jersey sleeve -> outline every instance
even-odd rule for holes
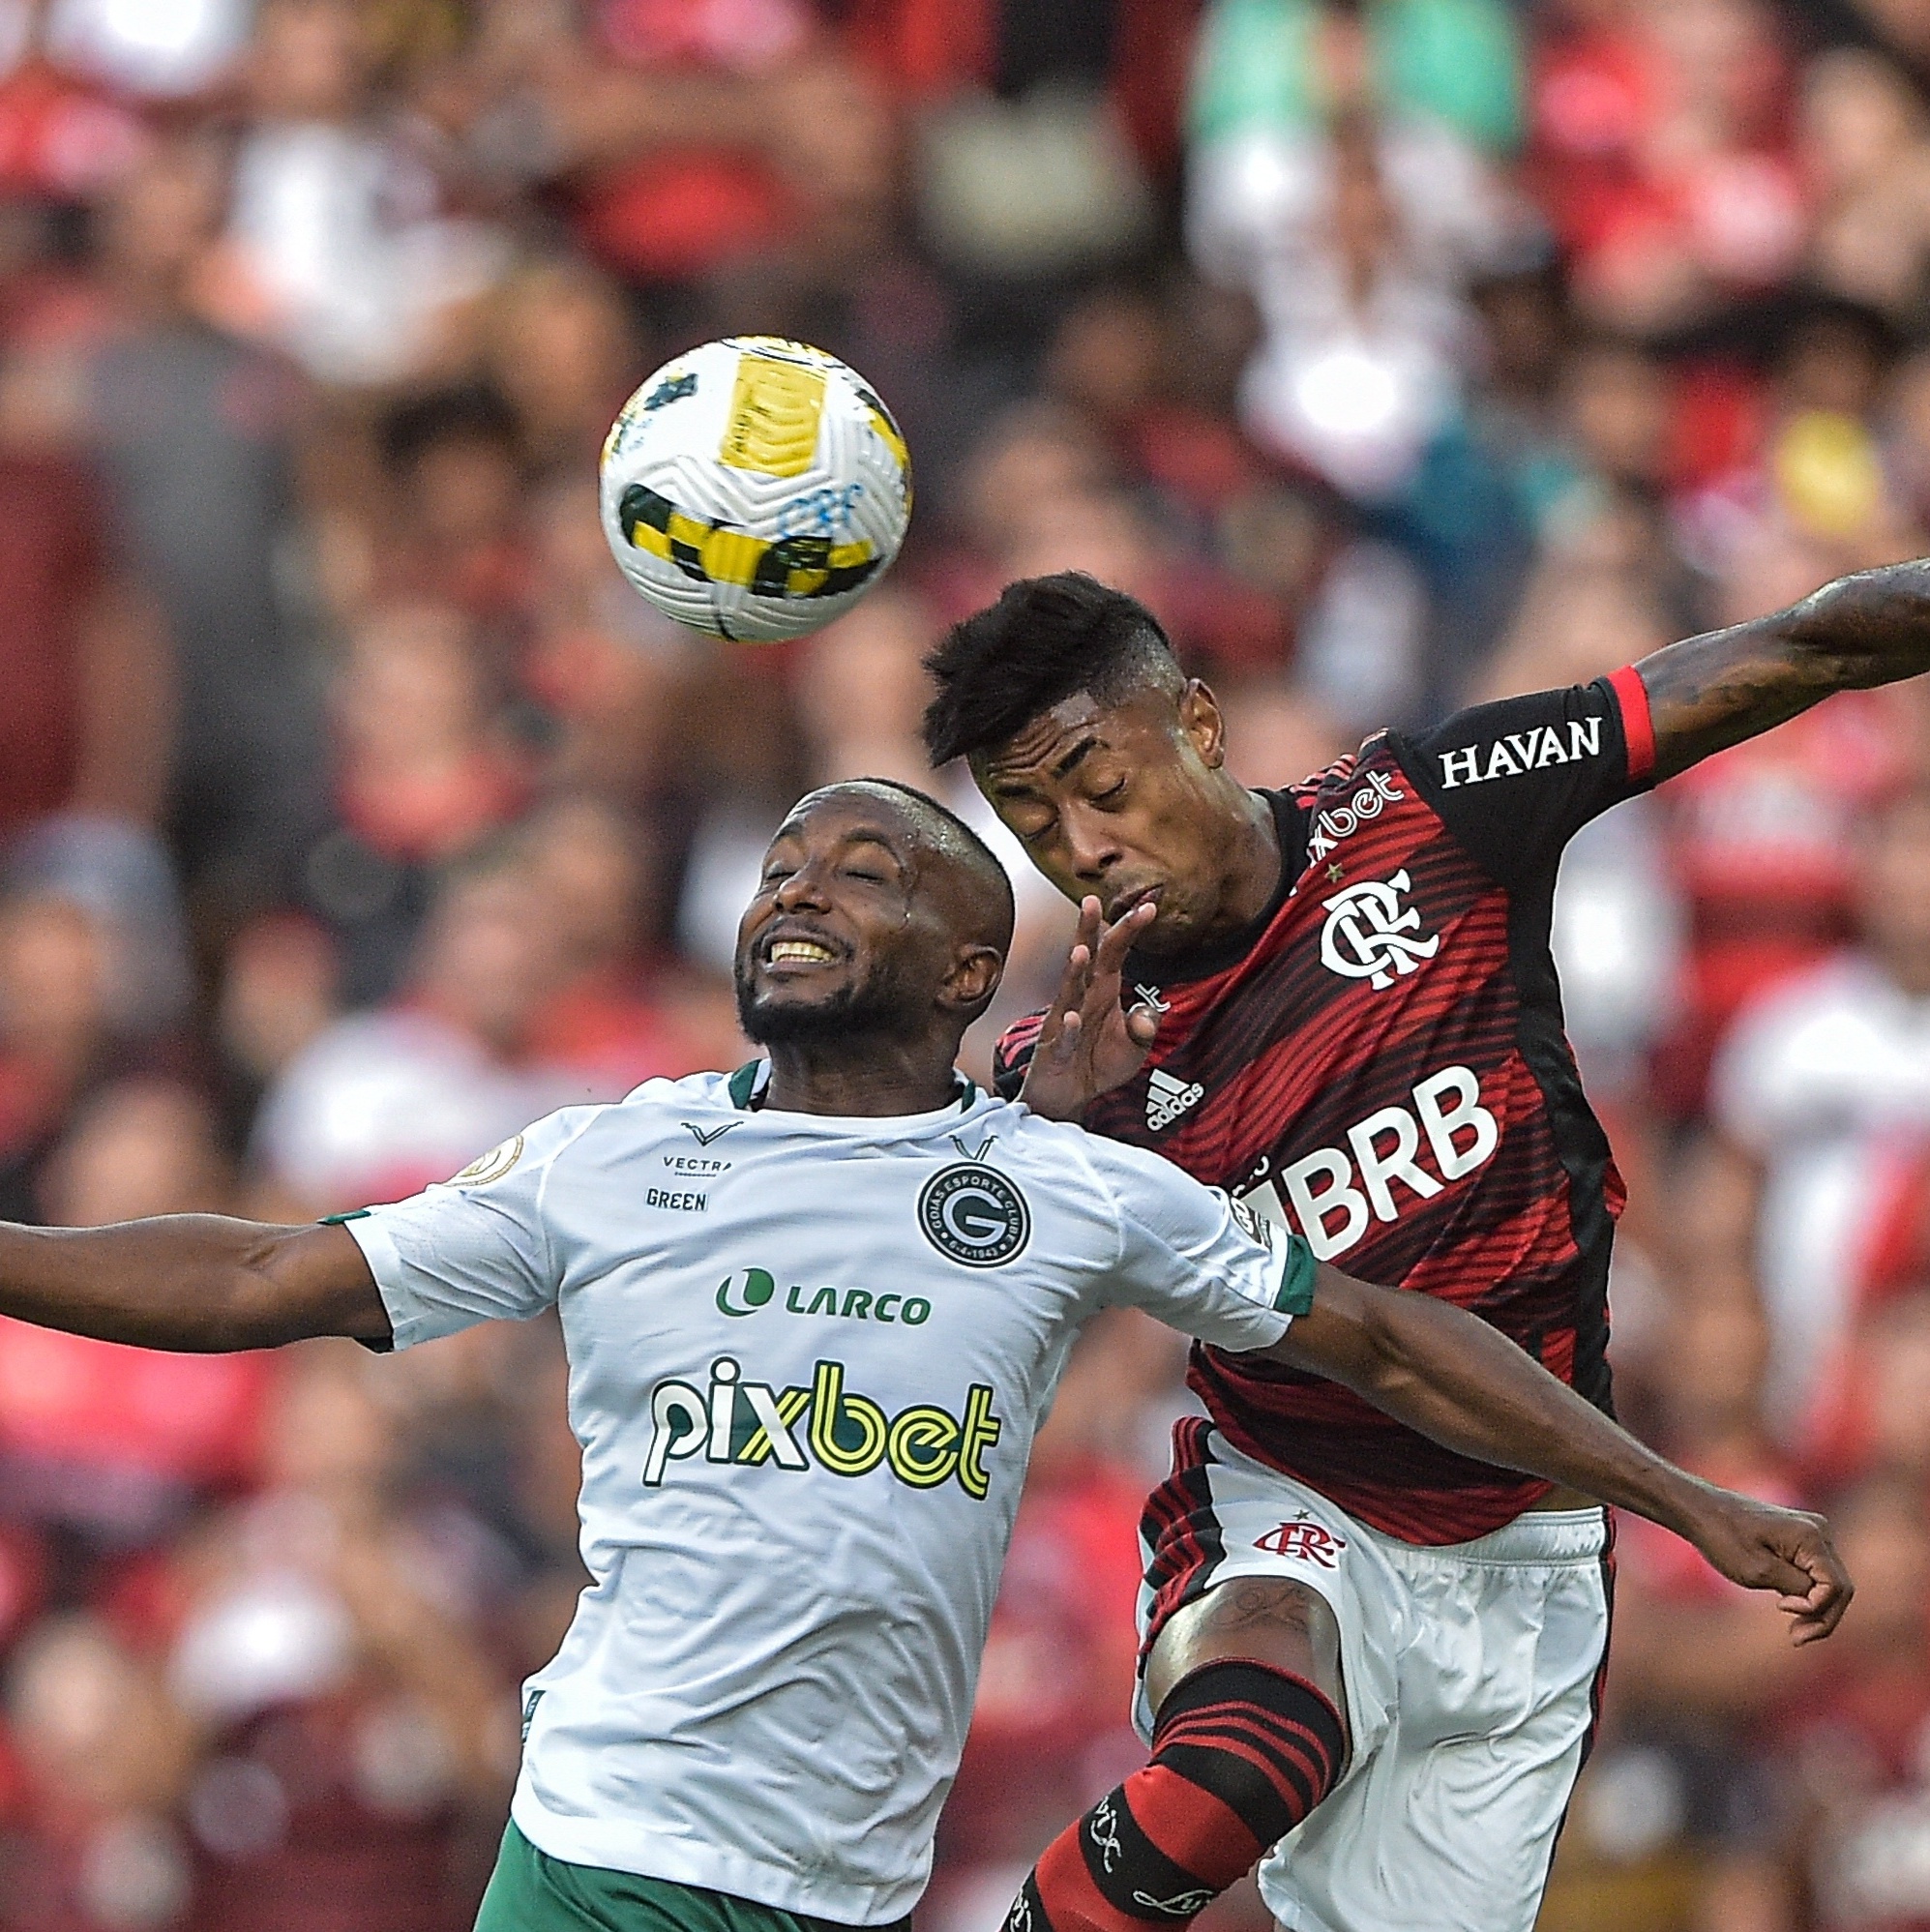
[[[602,1109],[578,1107],[544,1118],[452,1177],[403,1201],[339,1217],[361,1247],[383,1298],[397,1350],[453,1333],[490,1319],[528,1319],[555,1302],[561,1273],[544,1214],[544,1196],[555,1163]]]
[[[1025,1076],[1040,1036],[1048,1009],[1041,1008],[1012,1023],[999,1037],[993,1052],[993,1088],[999,1098],[1010,1101],[1019,1099]]]
[[[1653,777],[1654,742],[1647,691],[1632,666],[1592,683],[1512,698],[1464,710],[1424,733],[1390,733],[1388,741],[1403,767],[1448,829],[1499,883],[1512,887],[1551,878],[1566,842],[1590,818],[1648,787]]]
[[[1311,1308],[1315,1267],[1312,1253],[1298,1236],[1267,1223],[1219,1190],[1206,1187],[1156,1154],[1109,1142],[1094,1144],[1095,1164],[1114,1204],[1122,1238],[1107,1300],[1140,1307],[1170,1326],[1222,1349],[1237,1352],[1267,1347],[1284,1335],[1293,1317]]]

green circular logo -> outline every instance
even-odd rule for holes
[[[767,1271],[754,1267],[735,1272],[722,1283],[716,1296],[716,1304],[722,1313],[735,1317],[747,1316],[770,1302],[775,1291],[775,1280]]]
[[[965,1162],[942,1168],[926,1182],[918,1198],[917,1215],[920,1228],[932,1245],[948,1258],[970,1267],[992,1267],[1010,1262],[1025,1248],[1030,1233],[1029,1211],[1021,1191],[1003,1174],[981,1163]]]

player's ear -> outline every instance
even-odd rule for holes
[[[970,944],[961,948],[943,984],[941,997],[946,1005],[965,1011],[975,1018],[995,995],[1001,980],[1005,963],[1002,955],[996,948],[982,944]]]
[[[1225,718],[1215,696],[1202,679],[1191,678],[1178,703],[1178,718],[1181,730],[1206,768],[1217,769],[1225,762]]]

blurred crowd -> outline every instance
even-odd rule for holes
[[[807,784],[866,772],[930,783],[976,812],[960,774],[927,780],[915,736],[925,648],[1011,577],[1077,566],[1143,596],[1229,705],[1236,769],[1256,785],[1296,780],[1378,727],[1580,678],[1930,545],[1930,0],[0,0],[0,1215],[64,1226],[188,1208],[304,1220],[437,1180],[548,1108],[743,1057],[727,979],[732,927],[774,817]],[[1631,1187],[1613,1288],[1622,1413],[1700,1472],[1832,1509],[1860,1594],[1839,1636],[1796,1656],[1776,1617],[1661,1533],[1625,1524],[1608,1724],[1571,1816],[1545,1914],[1550,1932],[1930,1932],[1930,691],[1851,694],[1607,817],[1574,844],[1557,907],[1571,1032]],[[546,1324],[475,1331],[393,1361],[329,1344],[264,1358],[162,1358],[0,1323],[0,1932],[464,1932],[490,1859],[517,1757],[517,1680],[551,1651],[580,1586],[559,1340]],[[781,649],[715,647],[657,619],[616,576],[595,515],[598,443],[629,389],[680,347],[734,330],[803,337],[855,362],[904,423],[919,468],[919,518],[894,578],[831,632]],[[1180,1345],[1124,1315],[1090,1331],[1039,1444],[924,1926],[986,1932],[1043,1842],[1139,1758],[1127,1722],[1137,1505],[1185,1401]],[[1047,987],[1067,925],[1050,892],[1022,875],[1020,946],[989,1037]],[[1215,1932],[1264,1924],[1250,1892],[1214,1908]]]

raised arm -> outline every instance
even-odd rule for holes
[[[1421,1293],[1374,1287],[1321,1264],[1317,1273],[1312,1310],[1295,1321],[1282,1341],[1260,1355],[1339,1382],[1408,1426],[1472,1459],[1535,1475],[1637,1513],[1685,1537],[1726,1577],[1750,1588],[1776,1590],[1797,1645],[1829,1635],[1847,1607],[1853,1589],[1821,1517],[1760,1502],[1701,1481],[1656,1455],[1553,1376],[1491,1325],[1451,1304]]]
[[[1920,559],[1840,578],[1786,610],[1673,644],[1642,660],[1636,668],[1648,697],[1655,745],[1654,776],[1671,777],[1707,756],[1778,725],[1839,690],[1879,686],[1930,671],[1930,560]]]
[[[282,1227],[213,1215],[171,1215],[87,1229],[39,1229],[0,1223],[0,1316],[105,1340],[175,1352],[214,1352],[261,1348],[326,1334],[387,1343],[392,1329],[380,1293],[356,1240],[340,1225]]]

